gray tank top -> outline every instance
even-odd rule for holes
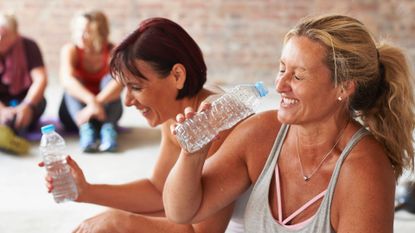
[[[245,214],[245,232],[248,233],[330,233],[334,232],[331,226],[330,219],[330,208],[333,195],[339,173],[343,162],[353,147],[361,138],[369,133],[366,129],[362,128],[355,133],[344,149],[336,163],[334,171],[329,183],[327,191],[314,217],[305,225],[298,229],[289,229],[279,224],[274,218],[271,211],[268,198],[271,181],[282,146],[284,140],[287,134],[290,125],[282,125],[266,163],[253,189],[247,204]]]

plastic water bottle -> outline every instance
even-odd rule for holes
[[[182,148],[191,153],[201,149],[207,144],[220,132],[230,128],[250,115],[254,114],[254,106],[259,103],[259,99],[267,95],[268,91],[262,82],[258,82],[254,84],[245,84],[236,86],[229,91],[223,94],[217,99],[211,103],[211,108],[207,111],[200,112],[191,118],[186,120],[175,128],[176,137],[178,140]]]
[[[59,203],[71,200],[75,200],[78,195],[77,187],[75,183],[74,179],[71,173],[71,170],[66,160],[66,154],[65,156],[66,147],[64,139],[55,131],[55,125],[46,125],[41,128],[42,135],[40,145],[40,152],[43,158],[47,172],[53,179],[53,190],[52,192],[55,202]]]

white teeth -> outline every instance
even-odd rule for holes
[[[299,100],[293,99],[292,99],[284,97],[285,98],[282,98],[284,104],[291,105],[299,102],[297,101]]]

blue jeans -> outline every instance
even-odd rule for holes
[[[86,105],[77,99],[65,92],[59,109],[59,117],[65,129],[69,131],[74,131],[79,130],[75,122],[75,118],[78,112],[80,112]],[[111,102],[104,105],[104,108],[107,118],[104,122],[101,122],[96,119],[91,119],[90,122],[98,128],[104,123],[112,123],[116,125],[122,115],[123,109],[121,99],[116,100]],[[102,80],[100,84],[100,90],[104,89],[107,85],[112,79],[108,73]]]

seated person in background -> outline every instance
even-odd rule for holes
[[[179,25],[167,19],[161,18],[151,18],[142,22],[139,28],[126,38],[115,50],[111,63],[111,72],[115,78],[127,87],[125,102],[126,106],[136,108],[146,119],[149,125],[153,127],[160,125],[162,138],[157,162],[150,178],[137,180],[129,183],[116,185],[94,184],[88,183],[82,171],[75,161],[68,157],[68,163],[71,167],[79,192],[78,202],[91,203],[119,209],[108,211],[84,221],[74,232],[115,232],[156,233],[160,232],[179,233],[223,233],[227,227],[229,220],[232,216],[230,228],[227,229],[227,233],[242,233],[244,227],[240,224],[245,203],[243,199],[237,204],[235,209],[243,211],[233,213],[233,207],[232,203],[220,209],[209,218],[196,224],[178,224],[171,222],[164,217],[164,207],[162,201],[162,192],[166,177],[175,163],[180,153],[180,145],[174,136],[170,134],[170,126],[175,123],[175,116],[184,110],[185,106],[191,106],[196,109],[207,98],[215,94],[204,87],[207,75],[205,62],[200,48],[187,32]],[[210,146],[208,155],[213,154],[220,146],[223,140],[218,140]],[[53,181],[51,177],[46,177],[49,193],[53,188]],[[220,133],[222,139],[226,137],[230,130]]]
[[[61,57],[60,78],[64,88],[64,96],[59,111],[59,117],[66,130],[79,130],[81,148],[86,152],[107,151],[116,151],[117,147],[117,138],[116,125],[122,114],[122,107],[120,96],[122,90],[122,86],[112,79],[109,73],[109,64],[111,52],[113,45],[108,40],[109,32],[109,28],[106,16],[101,11],[92,11],[75,16],[72,21],[71,26],[73,39],[73,43],[68,43],[62,48]]]
[[[246,233],[352,233],[393,233],[394,211],[394,193],[396,181],[404,169],[414,169],[414,158],[413,131],[415,126],[414,79],[410,72],[410,67],[402,50],[386,43],[377,43],[362,23],[351,17],[339,15],[325,15],[305,18],[286,34],[275,88],[281,96],[278,110],[260,113],[247,119],[234,128],[217,152],[204,165],[207,148],[191,154],[183,150],[166,180],[163,195],[163,201],[167,217],[175,222],[186,223],[200,220],[210,216],[231,203],[247,188],[254,184],[244,215]],[[186,109],[185,115],[176,116],[180,122],[194,114],[191,109]]]
[[[8,14],[0,13],[0,126],[1,133],[0,144],[0,148],[4,149],[17,153],[26,153],[30,145],[14,135],[16,133],[20,135],[34,128],[38,122],[46,107],[46,101],[44,97],[44,93],[47,83],[47,74],[39,47],[33,40],[19,34],[17,21],[14,15]]]

